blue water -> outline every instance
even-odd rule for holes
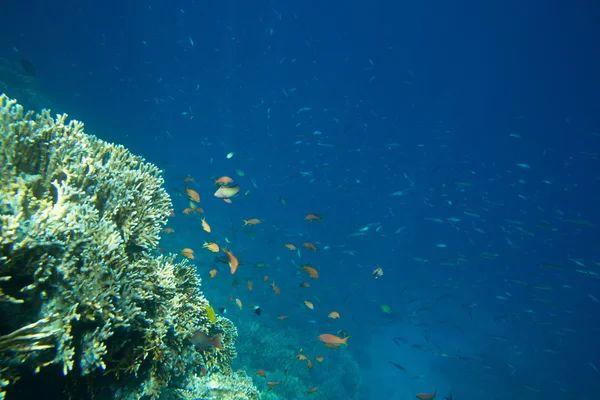
[[[49,99],[47,106],[86,122],[86,132],[123,145],[163,168],[176,213],[160,245],[169,253],[194,248],[205,294],[215,307],[227,307],[227,316],[240,326],[238,368],[279,373],[288,363],[300,378],[302,390],[319,387],[313,398],[345,398],[341,371],[348,370],[360,399],[411,399],[418,393],[436,392],[457,399],[593,399],[600,389],[600,249],[599,245],[600,119],[597,43],[599,8],[590,2],[520,1],[467,2],[325,1],[187,1],[59,2],[24,1],[3,5],[0,15],[0,57],[16,64],[24,57],[36,66],[34,89]],[[206,240],[229,248],[243,263],[232,278],[226,264],[214,263],[214,255],[201,247]],[[243,188],[230,205],[212,196],[216,188],[210,178],[229,175]],[[337,334],[344,329],[351,336],[346,347],[331,351],[316,339],[322,333]],[[199,192],[204,215],[185,215],[187,186]],[[302,348],[316,365],[309,371],[295,357],[277,356],[274,349],[296,353]],[[291,398],[282,384],[271,392],[283,399],[310,397],[301,391]],[[308,262],[320,272],[317,281],[296,268]],[[260,218],[259,226],[241,227],[243,219]],[[249,337],[274,338],[262,356],[264,344]],[[322,216],[321,222],[303,221],[309,212]],[[201,216],[213,227],[210,235],[201,229]],[[6,92],[24,104],[39,104],[10,92]],[[385,275],[375,280],[371,272],[380,265]],[[231,295],[245,304],[240,312],[230,300]],[[316,254],[301,246],[307,241],[317,246]],[[249,304],[261,305],[262,315],[253,314]],[[282,290],[278,297],[268,284],[274,281]],[[326,317],[331,310],[340,312],[340,321]],[[265,391],[265,380],[255,376],[255,384]],[[287,250],[283,244],[294,244],[301,252]],[[304,307],[304,299],[314,303],[314,311]],[[218,275],[212,280],[207,272],[215,267]],[[381,312],[385,303],[393,313]],[[313,360],[323,354],[323,364]]]

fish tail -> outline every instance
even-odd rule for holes
[[[223,347],[221,342],[220,333],[218,334],[216,334],[210,341],[211,346],[218,349],[223,350]]]

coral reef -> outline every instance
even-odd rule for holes
[[[256,374],[253,378],[256,385],[261,391],[261,400],[292,399],[334,399],[361,400],[365,398],[361,389],[362,381],[360,370],[349,349],[328,349],[314,337],[307,338],[304,331],[281,327],[264,323],[260,324],[256,321],[241,320],[236,322],[237,328],[244,341],[238,345],[239,356],[233,365],[243,365],[251,373],[261,369],[265,371],[266,379]],[[313,368],[308,368],[307,361],[297,359],[300,352],[310,360]],[[267,382],[281,382],[269,392]],[[322,363],[315,360],[318,356],[323,356]],[[317,388],[316,392],[309,393],[310,388]]]
[[[240,372],[234,374],[226,376],[215,375],[203,377],[196,377],[190,381],[187,388],[179,391],[180,394],[188,398],[196,398],[200,397],[203,400],[259,400],[259,394],[252,382],[252,379]]]
[[[98,398],[125,399],[182,397],[182,389],[193,399],[201,388],[198,382],[223,380],[222,386],[235,387],[240,399],[255,399],[256,389],[250,384],[232,385],[231,366],[237,332],[231,321],[221,317],[211,323],[207,315],[208,301],[203,297],[195,268],[186,261],[176,262],[175,257],[158,255],[155,250],[161,230],[171,212],[171,201],[164,189],[161,170],[127,151],[124,147],[107,143],[83,132],[83,124],[75,121],[66,122],[66,114],[51,118],[50,111],[24,113],[22,106],[0,95],[0,354],[0,396],[24,398],[26,392],[45,383],[45,393],[59,393],[61,398]],[[188,340],[198,330],[210,335],[220,334],[224,349],[198,349]]]
[[[19,102],[27,109],[40,110],[44,108],[49,108],[56,109],[58,104],[52,101],[43,93],[39,89],[40,84],[37,77],[28,75],[19,61],[14,56],[10,58],[0,57],[0,93],[6,93],[10,91],[11,95],[19,99]]]

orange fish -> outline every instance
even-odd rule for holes
[[[420,400],[430,400],[434,399],[437,393],[437,389],[433,392],[435,393],[420,393],[416,394],[416,398]]]
[[[194,258],[194,252],[192,249],[188,248],[183,248],[180,253],[184,256],[188,258],[193,260]]]
[[[269,278],[266,274],[263,279],[264,282],[267,282]]]
[[[264,370],[260,369],[261,370],[257,370],[254,375],[258,375],[263,377],[266,378],[266,372]]]
[[[186,187],[186,192],[191,200],[197,203],[201,202],[200,201],[200,197],[198,193],[194,190]]]
[[[205,231],[209,233],[211,232],[211,228],[209,224],[205,221],[205,219],[204,217],[201,221],[204,232]]]
[[[167,227],[163,229],[162,232],[167,233],[169,234],[174,233],[174,229],[169,227]]]
[[[235,301],[236,304],[239,309],[239,310],[243,310],[243,305],[240,299],[236,298]]]
[[[204,213],[204,209],[199,207],[188,207],[183,210],[183,213],[187,215],[195,213]]]
[[[337,336],[329,334],[323,334],[318,337],[321,342],[325,343],[326,346],[330,348],[335,348],[339,347],[343,345],[347,345],[347,341],[350,337],[350,336],[343,338],[341,338]]]
[[[315,244],[309,243],[308,242],[303,244],[304,247],[315,252],[317,251],[316,247],[313,245]]]
[[[315,359],[317,362],[322,363],[324,359],[324,357],[322,356],[317,356]]]
[[[289,248],[288,249],[293,251],[297,249],[296,248],[293,244],[285,244],[285,247]]]
[[[309,277],[315,279],[319,279],[319,275],[317,270],[309,264],[306,265],[299,268],[301,269],[308,273]]]
[[[305,300],[304,301],[304,305],[305,303],[306,307],[312,310],[314,310],[314,306],[312,302]]]
[[[217,270],[215,269],[214,269],[210,271],[209,272],[211,278],[215,278],[217,274]]]
[[[281,289],[276,285],[274,281],[271,284],[273,290],[276,295],[280,295],[281,293]]]
[[[243,220],[244,224],[244,226],[251,225],[256,225],[261,223],[262,221],[258,219],[254,218],[253,219],[245,220]]]
[[[299,286],[302,288],[309,288],[310,286],[310,284],[306,282],[301,282]]]
[[[212,252],[219,252],[219,246],[215,243],[211,243],[205,242],[203,246],[203,248],[205,248],[211,251]]]
[[[283,321],[289,318],[290,317],[285,315],[283,316],[279,316],[278,319],[282,321]]]
[[[322,217],[318,215],[314,214],[309,214],[305,216],[304,220],[309,221],[318,221],[322,219]]]
[[[231,274],[235,274],[236,271],[238,266],[239,266],[239,262],[237,258],[233,255],[234,254],[226,249],[223,249],[224,252],[228,255],[229,259],[229,264],[231,272]]]
[[[221,343],[220,334],[218,334],[211,338],[203,332],[198,330],[193,335],[190,340],[195,346],[201,350],[204,350],[212,347],[223,350],[223,347]]]
[[[330,318],[335,319],[340,319],[340,314],[337,312],[334,311],[328,314],[329,319]]]
[[[304,354],[303,355],[301,351],[296,357],[297,357],[297,359],[302,361],[307,360],[307,358]]]
[[[253,286],[251,281],[249,279],[247,282],[247,287],[249,291],[252,291],[253,290]]]
[[[226,185],[233,182],[233,179],[227,176],[222,176],[215,180],[214,179],[214,184],[219,185]]]
[[[280,384],[280,382],[267,382],[268,387],[269,387],[267,391],[267,393],[271,390],[276,386]]]
[[[195,180],[195,178],[191,176],[188,175],[184,180],[184,182],[194,182]]]
[[[309,370],[313,369],[314,366],[313,365],[311,361],[309,360],[307,360],[307,365]]]
[[[313,394],[313,393],[317,392],[318,388],[319,387],[314,387],[310,389],[309,389],[307,393],[309,394]]]

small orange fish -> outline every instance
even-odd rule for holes
[[[211,243],[205,242],[203,246],[203,248],[205,248],[211,251],[212,252],[219,252],[219,246],[215,243]]]
[[[267,382],[268,387],[269,387],[267,391],[267,393],[271,390],[276,386],[280,384],[280,382]]]
[[[188,207],[183,210],[183,213],[187,215],[191,214],[200,213],[204,213],[204,209],[199,207]]]
[[[307,357],[303,354],[301,352],[296,356],[297,358],[297,359],[302,361],[307,360]]]
[[[243,305],[240,299],[236,298],[235,300],[236,304],[239,309],[239,310],[243,310]]]
[[[314,366],[313,365],[311,361],[309,360],[307,360],[307,365],[309,370],[313,369]]]
[[[160,253],[164,253],[165,252],[165,248],[161,247],[157,248],[157,249]]]
[[[162,232],[167,233],[169,234],[174,233],[174,229],[169,227],[167,227],[163,229]]]
[[[285,315],[283,316],[279,316],[278,319],[282,321],[283,321],[289,318],[290,317]]]
[[[269,278],[266,274],[263,278],[263,282],[267,282]]]
[[[266,372],[264,370],[260,369],[256,371],[254,375],[258,375],[263,377],[266,378]]]
[[[317,362],[322,363],[324,359],[324,357],[322,356],[317,356],[315,359]]]
[[[211,270],[209,272],[211,278],[215,278],[217,274],[217,270],[215,269]]]
[[[194,182],[195,180],[195,178],[191,176],[188,175],[184,180],[184,182]]]
[[[274,281],[270,283],[272,284],[271,285],[273,290],[276,295],[280,295],[281,293],[281,292],[280,288],[276,285]]]
[[[215,180],[214,179],[214,184],[217,185],[226,185],[233,182],[233,179],[227,176],[222,176]]]
[[[304,305],[305,303],[306,307],[312,310],[314,310],[314,306],[313,303],[307,300],[304,300]]]
[[[188,258],[193,260],[194,258],[194,252],[192,249],[188,248],[183,248],[180,253],[184,256]]]
[[[323,218],[321,216],[314,214],[309,214],[305,216],[304,220],[309,221],[319,221]]]
[[[170,217],[174,217],[177,215],[173,212],[175,211],[170,211],[169,216]]]
[[[285,247],[289,248],[288,249],[293,251],[297,249],[296,248],[293,244],[285,244]]]
[[[299,268],[301,269],[308,273],[309,277],[315,279],[319,279],[319,275],[317,270],[309,264],[306,265]]]
[[[416,398],[420,400],[430,400],[434,399],[437,393],[437,388],[434,393],[420,393],[416,394]]]
[[[309,394],[313,394],[313,393],[317,392],[318,388],[319,387],[314,387],[310,389],[309,389],[307,393]]]
[[[317,251],[316,247],[313,245],[315,244],[309,243],[308,242],[303,244],[304,247],[315,252]]]
[[[244,224],[244,226],[251,225],[256,225],[261,223],[262,221],[258,219],[254,218],[253,219],[245,220],[243,220]]]
[[[205,219],[204,217],[201,221],[204,232],[205,231],[209,233],[211,232],[211,228],[209,224],[205,221]]]
[[[326,346],[330,348],[335,348],[339,347],[343,345],[347,345],[347,341],[350,337],[350,336],[343,338],[341,338],[337,336],[329,334],[323,334],[318,337],[321,342],[325,343]]]
[[[303,282],[298,285],[302,288],[309,288],[310,286],[311,285],[307,282]]]
[[[337,312],[334,311],[328,314],[329,319],[330,318],[335,319],[340,319],[340,314]]]
[[[201,202],[200,201],[200,197],[198,193],[194,190],[186,187],[186,192],[191,200],[197,203]]]
[[[234,256],[232,252],[228,251],[227,249],[223,249],[224,252],[228,255],[229,259],[229,264],[232,276],[236,272],[238,265],[239,267],[239,260]]]
[[[253,286],[251,281],[249,279],[247,282],[247,287],[249,291],[252,291],[253,290]]]

